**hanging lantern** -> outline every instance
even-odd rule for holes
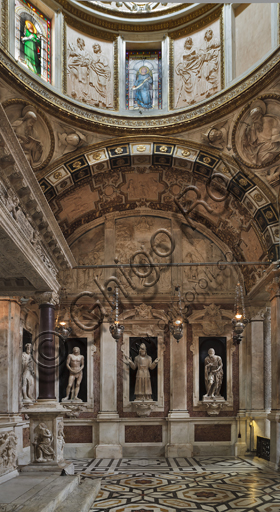
[[[122,335],[124,330],[124,326],[122,325],[120,325],[120,323],[118,319],[119,312],[118,309],[118,289],[116,286],[115,293],[115,321],[109,326],[110,332],[113,338],[117,341],[121,338]]]
[[[235,344],[240,344],[242,337],[243,332],[249,320],[246,317],[244,302],[244,298],[243,289],[242,285],[238,282],[236,287],[235,304],[235,309],[234,311],[235,315],[232,320],[233,328],[233,340]]]
[[[183,334],[183,323],[182,308],[181,301],[180,286],[175,286],[175,290],[177,293],[177,297],[178,307],[176,308],[172,306],[173,311],[172,312],[173,320],[169,322],[169,328],[171,333],[178,343],[181,338],[182,338]]]

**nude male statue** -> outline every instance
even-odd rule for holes
[[[61,400],[65,401],[69,400],[70,392],[72,388],[72,395],[71,399],[77,401],[83,401],[77,397],[80,389],[80,385],[83,377],[84,361],[84,357],[80,353],[80,347],[74,347],[72,353],[68,355],[66,366],[69,371],[69,376],[68,385],[66,391],[66,397]]]
[[[32,402],[34,399],[34,374],[33,361],[31,353],[31,348],[32,346],[30,342],[25,345],[25,350],[22,354],[22,393],[24,402]]]

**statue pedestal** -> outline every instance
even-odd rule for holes
[[[119,415],[115,412],[100,412],[98,415],[97,420],[99,424],[99,444],[95,446],[96,458],[111,458],[115,459],[122,458],[122,447],[119,441]]]
[[[168,424],[168,442],[165,449],[165,457],[192,457],[193,451],[193,446],[190,441],[190,435],[189,422],[190,418],[188,412],[183,410],[182,411],[176,410],[174,411],[170,411],[167,418]]]
[[[225,399],[221,396],[213,397],[207,395],[203,395],[202,403],[206,406],[206,411],[208,415],[213,416],[219,415],[220,412],[227,403]]]
[[[55,401],[43,400],[38,400],[34,405],[29,407],[26,412],[30,418],[30,457],[31,461],[29,465],[23,467],[21,471],[49,471],[53,472],[65,470],[67,474],[74,474],[74,465],[65,461],[63,455],[64,440],[63,427],[63,415],[67,410]]]
[[[139,400],[141,399],[136,399],[132,404],[133,411],[137,413],[137,415],[141,417],[145,417],[149,416],[153,409],[157,408],[158,403],[153,401],[152,399],[147,399]]]

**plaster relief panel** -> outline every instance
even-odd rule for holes
[[[122,186],[121,190],[128,195],[128,200],[144,199],[151,200],[158,200],[159,193],[164,190],[164,185],[159,183],[159,173],[150,173],[148,174],[126,174],[126,185]]]
[[[200,30],[190,34],[186,37],[181,38],[174,41],[173,56],[174,54],[174,76],[173,109],[182,108],[194,104],[211,96],[221,89],[221,53],[220,30],[220,19],[216,21]]]
[[[94,209],[94,204],[99,198],[97,191],[93,191],[89,184],[79,189],[60,199],[60,203],[62,211],[59,215],[60,220],[66,220],[70,223],[71,222],[85,213]]]
[[[188,302],[192,302],[194,297],[203,299],[210,294],[227,294],[231,291],[233,294],[238,277],[234,268],[228,266],[216,265],[212,266],[206,266],[200,267],[196,266],[184,267],[184,292]],[[220,262],[228,259],[221,249],[211,240],[203,234],[184,225],[182,226],[183,238],[183,261],[192,262]]]
[[[129,263],[132,256],[138,251],[142,251],[149,255],[149,256],[154,263],[166,263],[172,260],[170,256],[164,257],[158,256],[154,251],[151,244],[151,237],[157,230],[163,228],[171,232],[171,220],[144,215],[139,217],[132,217],[116,220],[116,256],[121,263]],[[146,293],[150,289],[155,289],[152,285],[155,279],[155,270],[148,276],[141,277],[136,275],[131,269],[127,269],[126,273],[136,289]],[[171,289],[171,270],[167,267],[159,267],[160,277],[157,285],[160,291],[164,290],[166,291]],[[169,251],[170,247],[170,241],[164,233],[159,233],[155,239],[155,244],[156,250],[164,253]],[[137,255],[134,260],[135,263],[148,262],[147,258],[143,253]],[[120,279],[125,287],[129,286],[124,277],[120,275]],[[140,273],[144,273],[146,269],[140,269]]]
[[[113,43],[94,39],[67,26],[67,94],[76,100],[98,108],[109,109],[114,109],[113,89],[114,79],[114,50]]]
[[[87,232],[72,243],[70,247],[78,265],[96,265],[104,263],[104,225],[101,225]],[[89,269],[81,270],[76,270],[77,274],[77,286],[79,291],[90,290],[97,289],[94,280],[95,275],[96,276],[103,281],[104,275],[103,276],[104,269]],[[73,292],[77,292],[77,289],[74,284]]]

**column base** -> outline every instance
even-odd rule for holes
[[[4,483],[4,482],[8,481],[13,478],[19,476],[19,472],[17,470],[13,470],[13,471],[8,472],[0,476],[0,484]]]
[[[95,446],[95,457],[98,458],[106,458],[117,459],[122,458],[123,453],[121,445],[105,444],[100,444]]]
[[[52,463],[51,461],[44,463],[39,463],[33,462],[21,468],[21,472],[60,472],[60,473],[64,470],[67,475],[74,475],[74,464],[70,462],[63,461],[59,463]]]
[[[240,456],[244,456],[247,450],[247,444],[244,442],[236,442],[235,445],[234,452],[236,457]]]
[[[192,457],[193,453],[193,448],[192,444],[167,444],[165,448],[165,456],[174,458],[181,457]]]

